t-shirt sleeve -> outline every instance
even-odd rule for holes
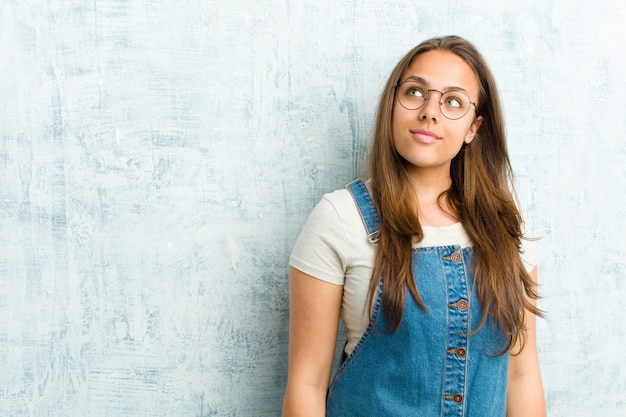
[[[343,222],[336,208],[327,198],[323,197],[310,215],[296,243],[290,258],[290,265],[299,270],[318,279],[334,284],[343,285],[347,260],[346,240]]]

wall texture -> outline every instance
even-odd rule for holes
[[[384,80],[398,58],[421,39],[454,32],[475,42],[491,64],[501,88],[520,197],[539,237],[540,277],[548,319],[539,324],[539,345],[550,416],[626,416],[626,366],[622,358],[626,335],[625,165],[626,56],[620,34],[626,14],[626,4],[620,0],[495,2],[485,0],[432,2],[253,0],[238,1],[66,0],[32,1],[0,0],[0,416],[278,416],[286,377],[288,308],[287,271],[288,255],[304,221],[318,198],[362,173],[375,104]]]

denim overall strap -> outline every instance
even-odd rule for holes
[[[378,231],[380,223],[380,219],[377,212],[370,195],[365,185],[361,179],[357,179],[345,186],[345,187],[351,194],[357,206],[367,232],[369,241],[373,243],[377,241],[378,237]]]

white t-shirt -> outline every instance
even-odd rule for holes
[[[375,246],[368,239],[367,233],[355,202],[349,191],[344,188],[325,195],[311,213],[296,243],[290,259],[290,265],[299,270],[318,279],[344,287],[341,310],[341,317],[347,332],[348,343],[345,349],[346,353],[350,353],[365,331],[369,322],[369,308],[367,308],[367,294],[372,272]],[[471,246],[471,241],[460,222],[449,226],[437,227],[422,226],[425,238],[420,242],[413,247],[424,247],[457,245],[462,248]],[[532,270],[536,264],[536,252],[534,243],[522,239],[523,244],[522,259],[528,271]]]

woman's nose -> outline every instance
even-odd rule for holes
[[[419,117],[422,120],[438,120],[441,114],[440,106],[437,95],[429,91],[428,96],[423,106],[420,108]]]

